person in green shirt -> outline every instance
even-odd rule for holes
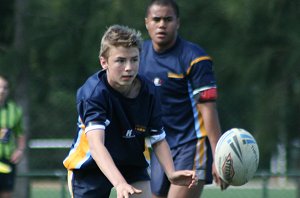
[[[22,113],[22,109],[12,101],[8,100],[9,86],[8,80],[3,76],[0,75],[0,182],[0,198],[11,198],[13,193],[14,184],[15,182],[16,164],[19,163],[23,155],[26,143],[26,139],[23,133],[22,120],[23,115]]]

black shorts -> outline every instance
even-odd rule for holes
[[[94,169],[92,170],[73,170],[71,174],[68,174],[68,178],[70,186],[70,190],[74,198],[109,198],[111,190],[113,186],[102,172],[98,169]],[[146,168],[123,167],[119,169],[121,173],[128,183],[133,183],[139,181],[146,181],[150,179]]]
[[[15,180],[15,165],[10,162],[9,161],[4,159],[0,159],[0,162],[5,163],[5,164],[10,166],[12,170],[8,173],[1,173],[0,171],[0,192],[3,191],[13,191]]]

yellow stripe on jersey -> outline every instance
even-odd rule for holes
[[[196,131],[198,139],[200,137],[202,137],[207,136],[207,132],[204,125],[204,121],[199,107],[198,105],[200,104],[196,104],[197,118],[195,118],[195,122],[199,122],[198,123],[200,127],[199,132],[198,130]],[[202,60],[206,60],[204,58],[210,59],[210,57],[206,56],[205,57],[201,57],[196,59],[191,63],[195,62],[195,64],[197,59],[198,61],[198,62]]]
[[[147,144],[145,141],[145,149],[143,153],[147,161],[150,162],[151,150],[151,149]]]
[[[204,158],[205,152],[205,138],[201,138],[199,141],[200,145],[200,151],[199,152],[200,156],[199,160],[200,164],[204,164],[204,160],[203,162]]]
[[[87,138],[84,130],[82,128],[79,133],[80,135],[80,136],[77,140],[75,146],[70,152],[69,156],[65,159],[63,163],[66,168],[70,170],[71,169],[79,168],[78,167],[86,158],[87,154],[89,151],[89,147]],[[76,145],[77,144],[79,145]]]
[[[184,78],[184,75],[182,74],[178,74],[170,72],[168,72],[168,78],[175,78],[179,79],[180,78]]]
[[[200,127],[200,131],[196,131],[197,135],[197,137],[202,137],[207,136],[207,132],[204,125],[204,121],[202,115],[198,106],[198,105],[196,106],[198,117],[196,121],[198,121]]]
[[[207,56],[202,56],[204,57],[199,57],[192,61],[188,69],[187,70],[186,76],[187,74],[188,76],[193,65],[201,61],[206,60],[212,60],[211,57]],[[168,72],[168,78],[175,78],[180,79],[184,78],[184,74],[178,74],[170,72]]]
[[[143,153],[147,161],[150,161],[150,159],[151,153],[150,155],[151,151],[150,153],[150,148],[146,147],[144,152]]]
[[[207,162],[207,149],[205,141],[206,141],[206,137],[204,137],[197,140],[196,150],[196,153],[194,159],[194,163],[193,170],[196,170],[196,174],[199,180],[205,180],[206,176]]]
[[[207,132],[205,128],[203,118],[200,112],[199,113],[199,117],[200,129],[201,137],[206,136],[207,136]]]
[[[199,57],[194,60],[191,62],[189,67],[187,71],[187,75],[189,75],[190,72],[193,65],[201,61],[206,60],[212,60],[211,57],[207,56],[201,56],[203,57]]]
[[[196,151],[195,157],[194,160],[194,165],[193,170],[198,170],[200,166],[200,169],[203,169],[205,165],[206,162],[204,162],[205,148],[205,138],[201,138],[197,140]]]

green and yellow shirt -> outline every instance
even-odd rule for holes
[[[2,158],[6,159],[10,159],[11,156],[16,146],[16,139],[23,134],[22,121],[22,109],[13,102],[9,101],[1,107],[0,108],[0,159]]]

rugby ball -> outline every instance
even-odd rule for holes
[[[247,131],[243,129],[239,128],[234,128],[225,132],[220,138],[217,143],[215,153],[215,165],[218,173],[222,180],[227,183],[233,186],[239,186],[243,185],[249,181],[254,175],[258,167],[259,161],[259,151],[258,146],[254,137]]]

